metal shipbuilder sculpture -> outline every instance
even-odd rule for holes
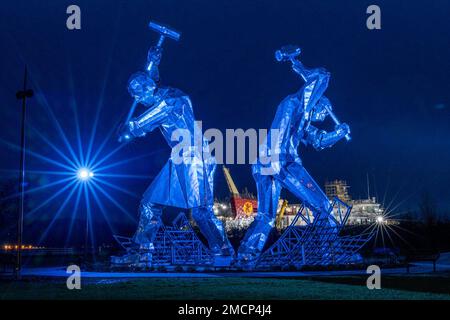
[[[258,205],[258,214],[250,227],[241,243],[237,257],[242,261],[250,261],[257,257],[263,249],[270,231],[274,226],[281,189],[285,188],[295,195],[307,207],[311,210],[315,218],[319,215],[328,215],[328,222],[332,228],[335,224],[330,202],[324,193],[303,166],[297,150],[301,141],[304,145],[311,145],[318,150],[330,147],[343,138],[350,139],[350,130],[347,124],[340,124],[332,112],[331,102],[323,95],[327,88],[330,75],[324,68],[307,69],[301,62],[296,59],[300,52],[300,48],[292,46],[286,46],[276,52],[276,60],[281,61],[290,61],[295,72],[301,76],[305,83],[299,91],[285,98],[279,105],[269,133],[267,137],[267,148],[277,153],[278,157],[276,161],[263,161],[262,157],[251,167],[257,187]],[[326,132],[315,127],[312,123],[324,121],[328,114],[336,124],[334,132]]]
[[[160,130],[170,147],[174,148],[178,141],[172,141],[172,134],[177,130],[187,130],[192,138],[189,151],[189,161],[173,161],[172,156],[144,194],[140,207],[140,218],[137,230],[133,238],[137,248],[127,255],[132,260],[139,256],[139,264],[150,265],[152,256],[153,244],[160,222],[163,208],[168,206],[186,209],[192,209],[192,216],[207,240],[210,248],[215,255],[233,256],[234,252],[227,238],[222,224],[215,216],[213,212],[213,178],[216,166],[215,159],[207,152],[201,152],[208,149],[207,141],[203,140],[199,148],[194,142],[195,121],[192,105],[188,96],[178,89],[158,86],[159,78],[158,66],[161,58],[162,51],[161,44],[166,36],[176,40],[181,36],[175,31],[151,22],[149,27],[161,34],[158,45],[151,48],[148,55],[148,64],[146,72],[138,72],[129,79],[128,90],[135,101],[125,124],[121,131],[120,142],[128,141],[136,137],[142,137],[156,129]],[[137,103],[144,105],[148,109],[136,118],[130,118]]]

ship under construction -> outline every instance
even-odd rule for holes
[[[230,194],[230,201],[216,201],[214,208],[215,213],[224,223],[227,230],[238,229],[246,229],[252,222],[257,212],[257,200],[255,196],[244,189],[244,192],[239,192],[233,179],[229,168],[223,166],[223,172]],[[350,186],[343,180],[333,180],[325,182],[325,192],[327,196],[331,201],[336,197],[349,205],[352,209],[352,213],[348,218],[347,225],[360,225],[371,224],[384,215],[385,210],[375,197],[370,197],[369,191],[366,199],[352,199],[349,193]],[[280,199],[277,212],[276,226],[279,230],[284,229],[290,225],[294,220],[298,212],[302,208],[301,204],[294,203],[290,203],[285,199]],[[306,222],[300,219],[296,223],[303,226]],[[312,212],[305,212],[313,220]],[[305,208],[304,210],[309,211]]]

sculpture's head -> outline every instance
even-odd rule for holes
[[[328,115],[328,111],[327,108],[332,111],[332,106],[330,102],[326,97],[322,96],[314,107],[312,108],[311,113],[311,121],[315,121],[316,122],[320,121],[324,121],[327,115]]]
[[[134,73],[130,78],[128,82],[128,90],[130,94],[135,100],[135,101],[144,105],[149,106],[155,102],[156,98],[155,96],[156,84],[148,74],[143,72]]]

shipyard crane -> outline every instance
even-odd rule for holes
[[[236,196],[239,197],[240,195],[238,190],[232,178],[229,170],[227,167],[223,166],[223,170],[226,181],[230,192],[232,196]]]

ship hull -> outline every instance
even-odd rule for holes
[[[235,213],[235,218],[238,219],[254,216],[255,215],[257,211],[258,203],[256,199],[247,198],[243,197],[238,197],[232,196],[231,201],[231,208],[233,213]]]

